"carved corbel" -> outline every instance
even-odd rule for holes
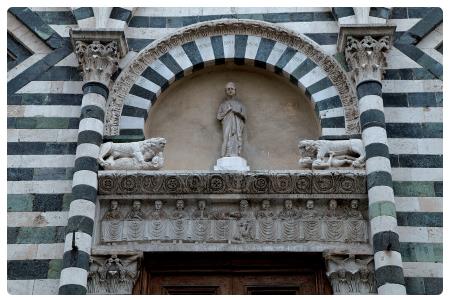
[[[139,276],[139,272],[142,255],[142,253],[132,253],[128,254],[120,255],[115,254],[98,256],[98,255],[90,257],[87,285],[87,294],[105,295],[112,294],[120,294],[124,295],[131,294],[134,284]]]
[[[367,255],[341,254],[325,253],[324,256],[326,263],[327,272],[326,273],[330,281],[334,294],[376,294],[374,271],[373,256]]]

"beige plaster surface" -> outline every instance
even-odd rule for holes
[[[298,140],[307,138],[316,139],[320,136],[320,126],[311,104],[300,90],[283,78],[267,71],[245,66],[227,65],[213,66],[195,73],[174,83],[159,98],[150,110],[144,131],[146,137],[165,137],[167,141],[165,152],[165,164],[162,170],[211,170],[219,157],[222,140],[221,122],[216,119],[217,109],[224,96],[224,87],[227,82],[235,81],[237,89],[237,96],[246,107],[247,117],[244,135],[243,157],[247,160],[251,170],[298,169]]]

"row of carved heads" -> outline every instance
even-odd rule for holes
[[[261,201],[260,209],[252,209],[248,200],[244,199],[239,202],[239,214],[235,211],[230,211],[212,210],[208,208],[205,200],[197,200],[197,206],[188,213],[183,199],[178,199],[171,213],[167,213],[163,206],[163,200],[155,200],[153,209],[146,212],[142,209],[142,204],[140,200],[134,200],[131,207],[126,214],[120,209],[118,200],[111,200],[109,209],[103,215],[102,220],[141,220],[182,219],[240,219],[245,211],[247,218],[264,218],[269,217],[273,219],[297,219],[301,218],[312,219],[330,218],[337,219],[347,219],[362,220],[363,216],[359,208],[359,200],[355,199],[351,200],[349,205],[342,210],[338,208],[338,202],[334,199],[329,200],[328,206],[325,210],[316,208],[312,199],[307,200],[303,209],[296,208],[292,200],[288,199],[284,200],[284,205],[277,215],[271,205],[271,201],[267,199]]]

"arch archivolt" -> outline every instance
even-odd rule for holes
[[[283,75],[305,92],[308,97],[317,105],[326,101],[341,102],[331,107],[321,104],[319,111],[319,118],[341,117],[345,120],[340,131],[326,131],[322,127],[322,135],[356,134],[360,132],[357,99],[353,86],[345,71],[334,58],[323,52],[319,45],[302,35],[282,27],[267,22],[248,20],[224,19],[199,23],[184,28],[164,38],[155,41],[140,52],[136,56],[123,70],[113,85],[107,105],[107,112],[105,118],[105,135],[119,135],[121,128],[143,129],[145,118],[134,118],[133,124],[124,125],[123,104],[148,111],[152,103],[171,83],[196,70],[211,64],[218,64],[231,60],[238,64],[250,64],[268,69]]]

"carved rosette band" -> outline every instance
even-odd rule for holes
[[[270,39],[288,46],[304,54],[322,68],[338,91],[345,112],[346,130],[348,134],[359,133],[359,115],[356,95],[345,71],[333,57],[327,54],[315,43],[308,38],[293,31],[268,22],[249,20],[222,19],[213,21],[201,22],[182,28],[166,38],[160,39],[143,49],[121,73],[115,82],[108,103],[105,127],[105,135],[119,135],[119,123],[124,100],[133,85],[145,69],[161,56],[173,48],[195,40],[211,36],[222,35],[250,35]]]
[[[113,254],[109,256],[91,256],[89,262],[89,269],[87,281],[87,294],[106,295],[120,295],[132,294],[133,286],[139,276],[140,262],[142,254],[119,255]]]
[[[383,79],[384,69],[387,65],[386,60],[386,54],[390,47],[390,37],[386,36],[376,39],[371,36],[364,36],[361,40],[352,36],[347,37],[345,52],[346,61],[352,70],[351,73],[352,78],[357,85],[365,81],[376,81],[380,82]]]
[[[142,194],[363,194],[367,193],[365,171],[350,171],[316,172],[298,172],[282,173],[260,172],[247,172],[238,174],[232,173],[207,172],[189,173],[174,173],[155,171],[99,171],[99,181],[98,188],[99,194],[105,195]]]
[[[375,285],[373,256],[365,255],[355,255],[333,254],[326,253],[324,257],[326,261],[327,269],[327,275],[329,278],[334,294],[348,295],[351,294],[377,294]]]
[[[101,83],[107,87],[109,86],[111,76],[117,71],[119,58],[119,54],[117,42],[113,41],[106,44],[103,44],[98,41],[93,41],[92,43],[88,43],[81,41],[75,41],[75,55],[76,53],[80,65],[82,69],[83,78],[84,82],[97,82]]]

